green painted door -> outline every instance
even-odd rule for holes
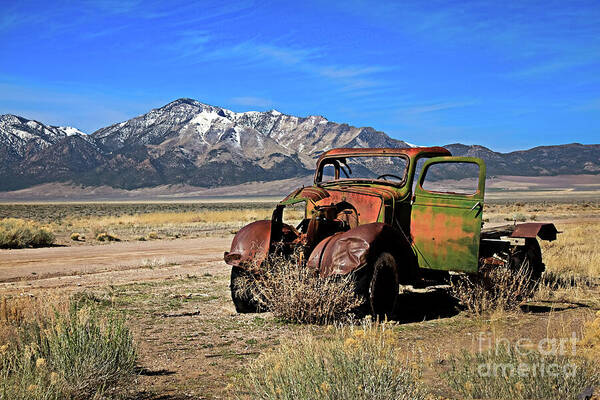
[[[481,231],[486,170],[482,159],[469,157],[437,157],[427,160],[424,164],[415,189],[411,213],[410,232],[413,247],[417,255],[420,268],[471,272],[477,272],[480,236]]]

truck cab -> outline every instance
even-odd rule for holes
[[[543,265],[536,237],[551,240],[557,236],[553,224],[529,224],[529,230],[516,226],[496,227],[491,232],[482,231],[486,170],[484,160],[472,157],[455,157],[444,147],[414,147],[408,148],[340,148],[326,151],[317,159],[313,185],[296,189],[276,205],[271,220],[254,222],[241,229],[233,239],[231,251],[225,253],[225,261],[232,266],[232,295],[237,306],[233,290],[234,277],[246,273],[260,273],[270,255],[300,253],[299,262],[323,276],[355,274],[358,281],[364,281],[365,274],[370,282],[367,295],[370,299],[372,312],[376,313],[398,292],[398,284],[415,282],[432,272],[454,272],[476,273],[487,263],[510,265],[511,261],[529,254],[536,275],[541,275]],[[284,209],[304,202],[304,218],[295,226],[285,221]],[[386,300],[374,299],[377,288],[386,293]]]

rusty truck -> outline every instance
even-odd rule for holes
[[[477,275],[485,267],[515,269],[526,264],[532,282],[538,281],[545,269],[538,240],[555,240],[558,232],[552,223],[516,223],[484,229],[482,219],[487,166],[481,158],[452,156],[444,147],[413,147],[408,148],[337,148],[322,153],[318,158],[312,186],[298,188],[276,205],[270,220],[256,221],[240,229],[233,239],[230,251],[225,253],[224,261],[231,266],[231,297],[238,312],[255,312],[258,304],[249,291],[239,289],[251,275],[260,274],[271,254],[278,251],[300,251],[302,267],[311,269],[321,277],[352,274],[357,292],[364,300],[364,311],[373,315],[386,316],[392,313],[399,291],[399,285],[415,285],[447,279],[451,271]],[[285,222],[285,208],[304,207],[304,218],[295,226]]]

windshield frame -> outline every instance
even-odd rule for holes
[[[410,162],[410,157],[405,154],[341,154],[324,158],[319,160],[317,168],[314,178],[314,185],[321,186],[343,184],[357,184],[374,183],[388,185],[400,188],[406,185]],[[350,158],[358,158],[361,157],[388,157],[401,158],[406,161],[401,181],[393,181],[381,179],[357,178],[342,178],[341,176],[336,179],[328,181],[323,181],[323,171],[325,166],[330,165],[335,165],[334,162],[339,163],[342,167],[346,163],[338,161],[341,160],[347,161]]]

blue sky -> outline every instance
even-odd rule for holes
[[[271,2],[265,1],[217,2],[110,0],[72,1],[0,1],[0,114],[11,113],[57,125],[72,125],[90,133],[101,127],[131,118],[182,96],[240,111],[276,109],[292,115],[322,115],[333,121],[372,127],[409,142],[426,145],[455,143],[481,144],[502,152],[547,144],[600,143],[600,1],[409,1]]]

